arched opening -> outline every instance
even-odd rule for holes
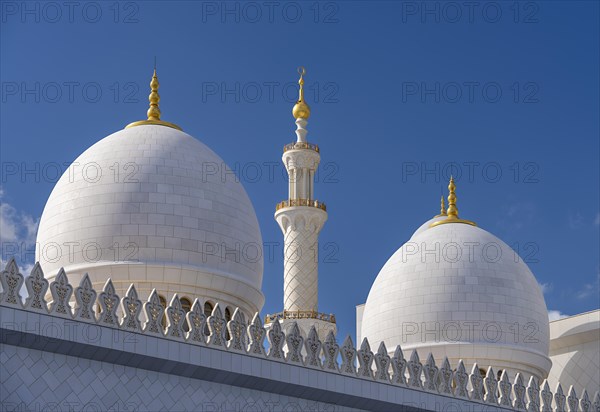
[[[159,299],[160,303],[164,310],[163,317],[162,315],[161,323],[163,330],[166,328],[167,320],[166,314],[167,302],[165,297],[161,295],[159,295]]]
[[[207,301],[206,301],[204,305],[204,314],[206,317],[207,318],[211,315],[214,308],[214,306],[211,302]],[[204,330],[204,334],[209,337],[210,333],[208,326],[208,322],[205,326]]]
[[[231,311],[229,307],[226,307],[225,312],[225,317],[226,325],[231,319]],[[225,338],[226,340],[230,340],[231,339],[229,331],[226,326]]]
[[[181,306],[185,313],[186,315],[191,309],[192,304],[190,300],[191,299],[189,299],[185,297],[181,297],[180,300]],[[185,332],[188,332],[190,328],[187,322],[188,321],[184,319],[182,326],[182,327]]]

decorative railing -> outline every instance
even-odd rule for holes
[[[285,200],[281,202],[276,205],[276,211],[277,211],[283,208],[297,206],[304,206],[315,207],[327,211],[325,203],[321,202],[317,200],[305,199],[299,199],[293,199]]]
[[[592,401],[584,388],[579,397],[572,385],[565,394],[560,382],[553,393],[546,379],[540,384],[534,376],[527,380],[518,372],[512,384],[506,371],[501,372],[500,379],[491,366],[482,377],[479,366],[475,363],[469,374],[461,359],[454,368],[446,357],[438,368],[431,352],[423,364],[416,349],[412,351],[409,358],[405,358],[400,346],[396,347],[392,357],[382,341],[376,352],[372,351],[367,337],[363,339],[360,348],[356,348],[349,335],[340,346],[332,330],[322,342],[314,326],[305,338],[295,321],[287,335],[283,330],[277,314],[273,317],[268,334],[257,312],[248,326],[237,308],[230,321],[226,320],[220,305],[216,303],[210,317],[204,314],[202,301],[195,299],[190,311],[184,311],[176,293],[166,309],[162,306],[157,290],[153,290],[146,303],[139,300],[134,284],[129,287],[125,297],[118,297],[110,277],[99,294],[95,291],[86,273],[77,288],[70,285],[65,271],[61,269],[51,284],[46,279],[39,264],[35,265],[28,277],[23,277],[13,257],[0,274],[0,305],[80,322],[84,322],[150,336],[162,337],[186,344],[198,345],[318,370],[455,398],[474,403],[472,410],[486,410],[486,405],[499,407],[506,410],[527,411],[571,411],[596,412],[600,410],[600,393],[596,392]],[[23,301],[19,292],[24,282],[29,296]],[[45,301],[48,288],[51,292],[52,302]],[[75,295],[75,307],[71,302],[71,295]],[[165,326],[162,321],[163,315],[168,318]],[[120,304],[123,314],[116,313]]]
[[[276,320],[291,319],[313,319],[320,320],[332,323],[336,323],[335,315],[331,314],[320,313],[315,311],[284,311],[278,313],[267,315],[266,314],[265,323],[270,323]]]
[[[315,151],[315,152],[319,153],[319,149],[318,145],[312,143],[304,142],[294,142],[289,144],[288,144],[283,147],[283,151],[284,153],[290,150],[302,149],[306,149]]]

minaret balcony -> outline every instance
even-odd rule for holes
[[[314,207],[326,211],[326,204],[317,200],[305,199],[299,199],[293,199],[285,200],[281,202],[276,205],[276,211],[284,208],[298,206],[305,206]]]
[[[284,146],[283,151],[284,153],[291,150],[305,149],[312,150],[318,153],[319,153],[319,148],[317,144],[306,142],[294,142]]]
[[[323,321],[332,323],[336,323],[335,315],[331,314],[327,314],[314,311],[285,311],[273,314],[268,314],[265,319],[265,323],[270,323],[276,320],[293,319],[315,319]]]

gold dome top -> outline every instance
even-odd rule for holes
[[[456,206],[456,197],[455,192],[456,186],[453,177],[451,177],[448,187],[449,192],[448,199],[448,207],[446,212],[447,218],[442,220],[437,221],[430,224],[430,227],[438,226],[439,225],[449,223],[461,223],[468,224],[474,226],[478,226],[473,222],[468,220],[460,219],[458,216],[458,210]]]
[[[297,119],[302,118],[306,120],[310,117],[310,108],[304,100],[304,92],[303,88],[304,84],[303,76],[306,72],[305,67],[298,67],[298,73],[300,74],[300,78],[298,82],[300,87],[299,88],[299,98],[297,102],[294,106],[292,112],[293,116]]]
[[[160,120],[161,110],[160,112],[159,105],[160,97],[158,93],[159,83],[155,68],[150,84],[151,90],[149,97],[150,106],[147,112],[147,120],[138,121],[128,124],[125,128],[135,127],[141,125],[159,125],[174,128],[178,130],[182,130],[180,127],[172,123],[167,122]]]

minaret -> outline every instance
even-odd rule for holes
[[[297,128],[295,132],[297,137],[296,141],[284,146],[282,160],[288,173],[289,180],[288,199],[276,205],[275,218],[284,235],[284,291],[283,312],[266,317],[267,324],[277,317],[281,320],[285,329],[296,321],[304,336],[308,335],[310,328],[314,325],[321,339],[325,339],[329,330],[336,332],[334,315],[318,313],[318,236],[327,218],[326,205],[314,198],[314,177],[320,161],[319,146],[307,141],[307,121],[310,116],[310,109],[304,99],[304,78],[305,71],[302,67],[298,69],[300,75],[299,84],[299,98],[292,111]]]

